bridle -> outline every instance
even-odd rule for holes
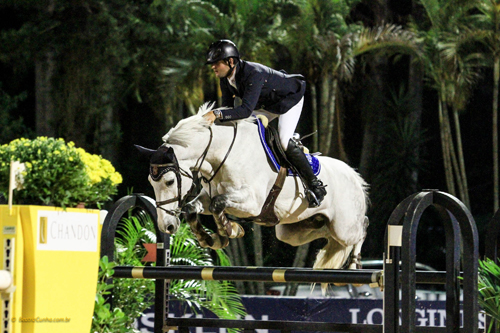
[[[220,164],[209,179],[201,175],[200,169],[207,155],[212,143],[213,137],[213,131],[211,127],[208,127],[210,131],[210,136],[209,141],[204,151],[196,161],[195,166],[190,168],[192,176],[185,170],[180,167],[172,148],[173,162],[162,164],[150,164],[150,175],[153,180],[157,182],[161,180],[162,176],[166,173],[171,171],[175,174],[177,181],[177,195],[173,198],[161,201],[156,201],[156,208],[160,209],[172,216],[179,218],[180,214],[183,213],[183,208],[187,205],[192,203],[200,196],[202,188],[201,180],[210,185],[209,195],[211,191],[211,182],[217,174],[226,160],[231,151],[237,135],[237,122],[233,123],[234,133],[232,141],[224,158]],[[192,179],[192,185],[184,197],[183,198],[181,193],[182,187],[182,176]],[[178,207],[172,210],[161,207],[174,202],[178,202]],[[162,147],[166,147],[164,144]]]

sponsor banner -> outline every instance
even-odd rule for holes
[[[305,298],[248,296],[242,296],[242,300],[247,310],[246,320],[278,320],[324,322],[361,324],[383,324],[383,305],[382,300],[364,299]],[[445,327],[446,323],[446,301],[417,301],[416,307],[417,325],[422,326]],[[207,311],[202,313],[194,314],[184,312],[185,304],[170,300],[169,307],[169,317],[200,318],[216,318],[213,314]],[[137,328],[143,333],[153,332],[154,324],[154,308],[149,308],[139,320]],[[227,333],[227,329],[203,328],[190,328],[191,333]],[[479,313],[479,328],[484,328],[484,315]],[[269,330],[257,330],[257,333],[274,333],[279,331]]]
[[[96,252],[98,249],[98,222],[98,214],[91,214],[74,212],[46,211],[38,210],[37,246],[37,250],[62,251],[73,251]]]

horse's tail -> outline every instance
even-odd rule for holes
[[[328,237],[328,241],[324,248],[319,251],[317,255],[313,268],[316,269],[338,269],[342,267],[348,259],[352,251],[354,246],[344,246],[331,237]]]
[[[313,266],[314,269],[338,269],[344,266],[344,265],[349,258],[354,246],[344,246],[329,236],[328,241],[325,247],[318,252],[315,262]],[[323,295],[327,293],[328,284],[324,283],[321,286]]]

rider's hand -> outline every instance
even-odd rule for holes
[[[208,121],[211,125],[216,119],[216,117],[213,112],[213,111],[211,111],[202,116]]]

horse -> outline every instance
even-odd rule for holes
[[[202,116],[213,109],[213,104],[205,103],[199,109],[197,114],[179,121],[163,138],[164,143],[156,150],[135,146],[150,159],[149,181],[153,187],[156,199],[159,230],[173,235],[179,228],[181,213],[202,246],[217,249],[227,246],[230,238],[243,237],[244,230],[236,220],[250,221],[264,225],[274,225],[277,239],[293,246],[299,246],[321,238],[326,238],[327,243],[317,254],[313,269],[334,269],[344,267],[350,257],[349,268],[360,268],[361,248],[367,234],[368,220],[366,214],[369,202],[366,183],[355,170],[342,161],[324,156],[317,156],[321,166],[319,177],[327,186],[328,193],[319,207],[309,208],[304,185],[297,176],[287,176],[277,197],[274,201],[274,213],[279,223],[269,223],[265,219],[257,219],[277,177],[277,172],[272,167],[259,136],[255,120],[250,118],[228,122],[211,124]],[[198,214],[213,215],[218,227],[217,233],[206,230],[197,219]]]

